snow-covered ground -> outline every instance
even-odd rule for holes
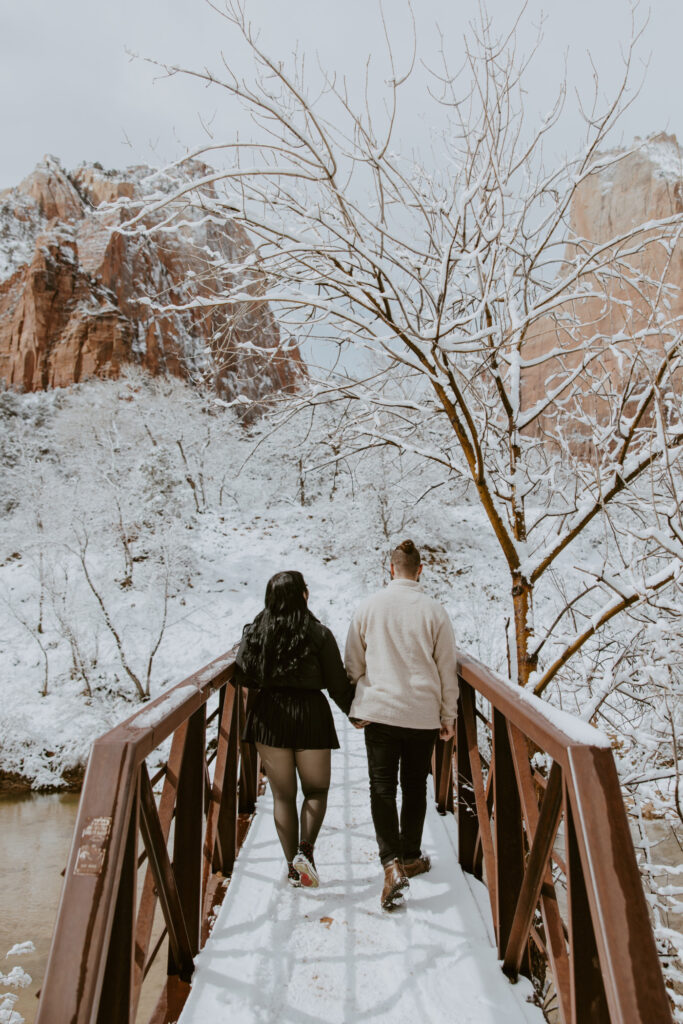
[[[309,579],[313,611],[334,628],[341,644],[355,603],[387,580],[389,542],[412,535],[423,548],[425,589],[444,600],[454,620],[459,642],[494,667],[504,669],[506,600],[498,584],[501,560],[476,508],[464,501],[445,506],[429,498],[407,513],[400,483],[392,494],[391,467],[381,480],[373,466],[335,481],[333,472],[312,474],[300,483],[298,459],[309,454],[295,431],[264,440],[256,429],[244,430],[227,415],[207,416],[189,390],[175,381],[157,385],[136,381],[88,385],[49,395],[4,396],[14,410],[2,481],[6,506],[0,548],[0,769],[23,776],[36,788],[62,785],[64,774],[85,763],[92,738],[129,715],[138,698],[121,656],[143,684],[164,614],[164,579],[168,578],[168,604],[164,631],[150,672],[150,692],[154,696],[230,648],[261,605],[268,577],[283,568],[297,568]],[[120,641],[120,651],[85,576],[80,554],[86,540],[85,564]],[[187,471],[206,492],[199,513],[185,477]],[[181,442],[190,468],[183,467],[177,442]]]
[[[542,1011],[526,1001],[534,994],[526,979],[512,986],[502,973],[491,938],[486,892],[482,884],[466,878],[458,866],[456,825],[452,816],[440,817],[430,799],[423,846],[434,858],[431,873],[412,880],[406,905],[389,914],[380,909],[381,872],[370,814],[364,738],[336,714],[342,749],[333,753],[332,782],[327,815],[315,852],[322,883],[318,890],[291,889],[286,881],[283,857],[273,823],[270,790],[259,801],[256,816],[239,858],[210,940],[199,956],[190,996],[178,1024],[302,1024],[407,1024],[448,1021],[452,1024],[543,1024]]]
[[[0,772],[18,774],[35,788],[60,787],[70,772],[85,764],[92,739],[129,715],[140,703],[133,676],[153,697],[229,649],[261,605],[267,578],[281,568],[300,568],[309,582],[312,610],[333,629],[341,646],[355,603],[387,580],[388,552],[398,540],[411,535],[424,554],[423,587],[448,607],[460,646],[506,675],[506,620],[510,615],[507,571],[484,515],[463,486],[430,478],[429,468],[374,453],[353,463],[306,472],[306,467],[326,462],[324,433],[298,421],[271,434],[268,423],[243,424],[178,381],[132,376],[118,382],[92,382],[59,392],[20,396],[0,392]],[[657,847],[648,848],[647,815],[667,815],[661,826],[674,834],[673,774],[666,753],[656,687],[633,703],[605,702],[598,722],[613,742],[622,779],[646,776],[628,799],[639,798],[643,866],[654,877],[658,872],[667,909],[654,911],[661,949],[683,944],[675,929],[678,903]],[[600,672],[588,650],[568,677],[544,696],[570,713],[589,713],[604,694]],[[600,562],[601,536],[598,526],[556,564],[559,585],[571,589],[578,572]],[[665,687],[667,649],[652,621],[652,663]],[[534,611],[539,628],[555,619],[553,594],[539,590]],[[629,624],[615,620],[613,637],[628,641]]]

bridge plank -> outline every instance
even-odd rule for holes
[[[570,798],[565,790],[565,815],[568,871],[567,882],[569,913],[571,1023],[578,1024],[588,1020],[593,1024],[610,1024],[610,1016],[600,966],[595,934],[577,839]]]
[[[176,1024],[190,992],[189,983],[182,981],[179,977],[171,975],[167,979],[157,1004],[148,1024]]]
[[[453,765],[454,741],[452,737],[448,742],[437,738],[432,759],[432,772],[434,780],[437,806],[440,813],[454,812],[453,791]]]
[[[240,687],[239,696],[239,718],[240,774],[238,810],[240,815],[251,815],[255,809],[258,792],[258,758],[255,746],[249,743],[243,742],[241,738],[244,728],[247,712],[255,696],[255,692]]]
[[[458,656],[459,673],[462,679],[494,705],[510,722],[518,727],[538,746],[564,767],[566,763],[567,749],[578,742],[590,742],[610,748],[605,735],[553,707],[551,716],[546,702],[527,693],[510,681],[503,678],[469,654],[459,651]],[[592,740],[577,740],[577,728],[581,729],[581,736],[594,736]],[[566,723],[567,731],[558,726],[557,721]]]
[[[63,889],[61,901],[35,1024],[51,1024],[58,1019],[83,1024],[96,1018],[122,865],[124,860],[130,819],[136,796],[137,763],[134,750],[105,738],[96,741],[91,752]],[[81,840],[93,819],[109,819],[111,826],[102,872],[81,873],[78,869]],[[74,984],[64,985],[64,978],[74,978]],[[103,780],[113,780],[114,785],[103,785]]]
[[[222,775],[222,799],[220,804],[216,826],[216,838],[213,855],[213,871],[221,871],[223,875],[231,875],[238,847],[238,817],[237,794],[239,738],[238,733],[239,726],[238,703],[233,689],[232,698],[226,695],[225,701],[231,700],[229,719],[230,725],[224,738],[226,743],[225,760]],[[216,780],[217,770],[213,775]]]

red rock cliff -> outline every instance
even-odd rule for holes
[[[90,376],[116,377],[125,364],[138,364],[153,373],[167,372],[192,379],[210,379],[218,392],[227,398],[242,393],[254,399],[293,384],[304,369],[296,347],[280,353],[278,327],[266,303],[240,304],[238,309],[187,310],[159,316],[144,300],[163,305],[182,305],[225,289],[225,261],[236,262],[253,250],[244,229],[230,221],[203,220],[189,211],[186,226],[172,233],[129,235],[112,230],[128,216],[124,206],[104,207],[122,198],[139,199],[149,188],[150,168],[138,167],[122,172],[105,171],[97,165],[84,165],[69,174],[53,157],[47,157],[18,187],[0,193],[0,378],[9,387],[30,391],[67,385]],[[153,186],[169,189],[179,183],[167,177]],[[196,166],[189,170],[200,175],[205,168]],[[268,359],[259,349],[269,349]]]
[[[549,377],[554,388],[571,374],[583,356],[580,346],[595,338],[599,358],[592,366],[592,372],[583,374],[576,386],[568,434],[576,450],[591,455],[591,447],[583,437],[590,431],[580,420],[584,413],[606,424],[622,395],[640,383],[645,387],[662,359],[664,339],[658,333],[656,303],[670,321],[683,317],[683,241],[679,239],[668,249],[643,231],[626,262],[644,277],[638,289],[622,276],[616,275],[610,283],[596,282],[596,297],[581,299],[557,308],[556,317],[538,321],[527,337],[523,356],[530,361],[546,352],[560,352],[558,359],[525,370],[523,382],[526,407],[545,397]],[[586,241],[587,248],[610,241],[638,226],[679,214],[683,208],[683,152],[675,137],[662,134],[650,136],[619,161],[584,180],[576,191],[570,213],[571,236]],[[542,418],[536,429],[551,429],[551,420]],[[660,282],[668,287],[664,302],[659,295]],[[619,346],[609,347],[607,340],[620,337]],[[649,327],[653,329],[638,342],[638,333]],[[570,259],[575,255],[571,240],[566,247]],[[631,406],[625,406],[623,414],[629,416]],[[680,370],[673,381],[679,387]]]

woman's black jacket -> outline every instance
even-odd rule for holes
[[[281,687],[300,689],[327,690],[334,701],[345,714],[349,712],[355,693],[355,687],[349,682],[335,638],[328,628],[311,616],[307,630],[309,648],[293,670],[285,675],[278,675],[264,680],[248,675],[244,668],[242,658],[247,642],[246,630],[236,654],[234,682],[246,687],[268,689]]]

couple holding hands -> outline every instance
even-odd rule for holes
[[[313,849],[325,815],[330,780],[331,750],[340,747],[325,690],[356,727],[364,730],[369,772],[371,812],[384,873],[381,906],[388,911],[400,904],[411,877],[429,871],[430,859],[420,848],[427,803],[427,781],[435,739],[452,737],[458,693],[455,641],[452,626],[443,605],[423,593],[419,580],[422,569],[420,553],[410,539],[399,544],[391,554],[391,583],[363,601],[355,612],[349,628],[343,664],[334,636],[308,609],[308,590],[302,574],[296,571],[278,572],[267,584],[264,609],[245,628],[236,658],[235,681],[258,691],[250,702],[243,738],[256,745],[273,793],[275,824],[288,866],[288,879],[292,886],[319,886]],[[297,779],[304,796],[300,816],[297,809]],[[399,778],[402,796],[400,814],[396,805]]]

